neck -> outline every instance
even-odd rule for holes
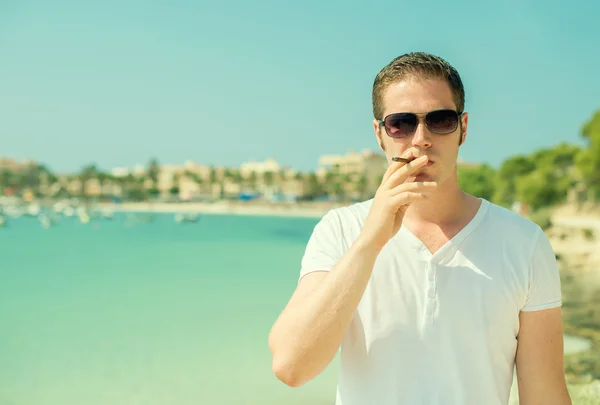
[[[450,224],[459,221],[470,212],[471,204],[476,203],[476,199],[461,190],[458,185],[458,181],[456,173],[452,173],[454,174],[444,182],[439,184],[435,193],[431,194],[427,200],[416,202],[411,205],[407,210],[405,217],[409,222],[418,223],[430,223],[439,225]]]

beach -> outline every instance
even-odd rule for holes
[[[234,201],[219,201],[214,203],[198,202],[129,202],[117,204],[111,203],[102,203],[96,204],[97,207],[110,209],[117,212],[162,213],[182,213],[215,214],[246,215],[321,218],[328,210],[348,204],[339,204],[326,202],[322,203],[316,202],[304,203],[268,202]]]

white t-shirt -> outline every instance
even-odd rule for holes
[[[514,368],[520,311],[534,311],[562,305],[559,273],[553,249],[540,227],[515,213],[482,199],[481,205],[473,219],[453,238],[433,255],[414,234],[404,227],[388,242],[377,257],[371,278],[346,335],[342,341],[336,405],[504,405],[508,403]],[[303,257],[300,278],[310,272],[331,269],[359,235],[372,203],[367,201],[331,210],[317,224],[308,243]]]

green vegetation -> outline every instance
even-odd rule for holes
[[[341,202],[372,197],[377,184],[360,173],[349,174],[340,172],[336,166],[320,178],[314,173],[297,173],[292,177],[287,177],[284,172],[266,172],[258,175],[254,172],[248,177],[243,177],[239,169],[210,168],[209,172],[200,175],[189,170],[173,173],[161,180],[161,166],[154,157],[143,170],[116,176],[105,173],[92,164],[84,167],[77,173],[57,176],[44,166],[37,164],[26,164],[17,169],[0,166],[0,194],[12,194],[21,195],[27,189],[37,197],[81,197],[90,195],[103,199],[111,198],[118,188],[120,199],[136,201],[156,199],[161,194],[175,198],[182,188],[182,182],[195,184],[198,191],[204,195],[218,195],[221,199],[237,195],[227,185],[238,184],[238,189],[255,193],[265,186],[275,192],[283,192],[293,181],[295,190],[302,190],[300,200],[331,198]],[[467,192],[506,207],[511,207],[516,202],[520,204],[525,214],[568,201],[598,201],[600,197],[600,109],[582,126],[581,135],[586,144],[582,147],[562,143],[551,148],[542,149],[527,155],[516,155],[505,160],[497,169],[485,164],[478,165],[462,164],[458,165],[458,178],[460,186]]]
[[[597,201],[600,197],[600,110],[582,127],[581,134],[586,143],[586,147],[580,147],[563,143],[551,148],[542,149],[528,155],[517,155],[505,160],[496,171],[486,164],[475,166],[460,166],[458,171],[459,183],[464,190],[472,194],[492,201],[509,208],[515,201],[521,203],[531,211],[536,211],[542,208],[565,202],[571,192],[576,201]]]
[[[584,269],[570,269],[561,273],[563,296],[563,319],[564,331],[569,334],[584,337],[591,340],[592,344],[591,350],[584,352],[566,356],[565,361],[565,371],[569,388],[574,404],[597,404],[600,397],[600,286],[597,275]]]
[[[593,229],[587,228],[585,229],[583,229],[583,233],[586,240],[592,241],[595,240],[595,234]]]
[[[538,225],[545,231],[552,227],[551,213],[549,209],[541,209],[534,212],[529,215],[529,219],[534,222]]]

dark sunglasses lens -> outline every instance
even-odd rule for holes
[[[406,113],[400,113],[388,116],[385,120],[385,126],[388,133],[391,137],[404,137],[408,136],[413,133],[416,127],[417,123],[417,118],[414,114]]]
[[[449,110],[442,110],[438,111],[434,111],[428,114],[426,118],[427,125],[430,131],[437,134],[448,134],[454,132],[457,128],[459,119],[458,115],[455,111]]]

